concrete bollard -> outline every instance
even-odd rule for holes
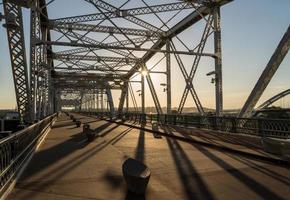
[[[81,121],[77,120],[76,123],[76,127],[80,127],[81,125]]]
[[[154,138],[158,138],[158,139],[162,138],[160,134],[158,134],[159,130],[158,129],[158,123],[156,121],[152,121],[152,129],[154,137]]]
[[[149,168],[145,165],[139,161],[131,158],[129,158],[123,163],[122,167],[123,175],[125,180],[127,184],[128,190],[134,193],[139,194],[144,194],[146,190],[151,174],[151,172]]]
[[[152,131],[158,131],[158,123],[156,121],[152,121]]]
[[[94,137],[95,139],[95,134],[94,134],[93,130],[90,129],[90,125],[89,124],[85,124],[83,127],[83,133],[85,133],[87,138],[89,142],[93,141]]]

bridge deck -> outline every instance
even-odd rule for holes
[[[145,199],[141,196],[137,197],[127,192],[125,184],[122,178],[121,166],[123,161],[127,156],[135,158],[144,162],[151,168],[152,174],[146,195],[146,199],[247,199],[290,199],[289,193],[290,179],[290,169],[242,156],[192,143],[188,143],[164,136],[160,139],[154,138],[152,134],[139,129],[78,115],[82,122],[89,122],[92,128],[99,128],[101,137],[96,138],[93,142],[87,143],[85,137],[82,133],[82,128],[78,128],[62,113],[59,118],[34,156],[25,170],[14,189],[7,199],[53,200],[64,199],[76,200],[85,199]],[[233,148],[238,148],[236,144]]]

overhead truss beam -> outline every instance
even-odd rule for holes
[[[78,16],[62,18],[51,20],[54,22],[74,23],[83,22],[93,21],[106,19],[107,17],[112,18],[125,17],[138,15],[142,15],[156,13],[173,11],[185,9],[191,9],[200,4],[191,3],[187,2],[181,2],[179,3],[164,4],[152,6],[151,5],[150,9],[147,7],[142,7],[131,9],[119,9],[117,13],[115,10],[114,10],[110,12],[105,12],[104,14],[100,13]],[[111,7],[107,7],[107,10],[111,9]],[[105,4],[102,5],[106,6]]]

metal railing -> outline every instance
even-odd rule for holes
[[[35,148],[39,140],[42,136],[46,129],[50,126],[57,114],[54,114],[44,119],[39,122],[28,127],[20,131],[16,132],[10,136],[0,140],[0,197],[2,196],[7,188],[15,177],[18,171],[23,165],[26,160],[31,154]]]
[[[251,118],[222,117],[210,116],[184,115],[151,114],[131,113],[126,113],[118,117],[124,120],[134,120],[132,121],[151,123],[153,120],[163,125],[173,125],[187,127],[194,127],[227,132],[234,133],[240,133],[258,136],[265,137],[290,138],[290,120],[286,119],[273,119]],[[92,115],[110,116],[110,113],[106,112],[100,113],[88,113]]]

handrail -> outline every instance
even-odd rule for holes
[[[38,143],[39,139],[51,124],[57,115],[56,113],[38,122],[5,138],[0,140],[0,198],[4,194],[7,188],[13,180],[21,167],[22,167],[26,160],[31,154]]]

